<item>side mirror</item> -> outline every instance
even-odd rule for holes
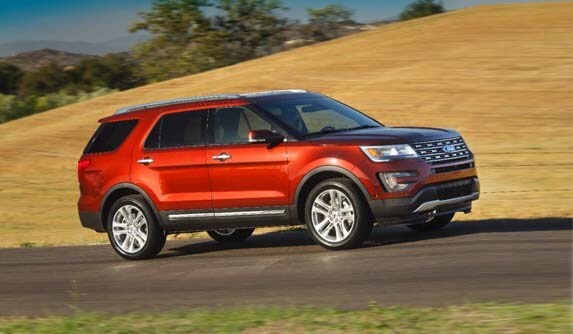
[[[253,130],[249,132],[249,143],[268,143],[268,148],[272,148],[278,145],[285,140],[285,137],[279,133],[269,130],[263,129],[265,130]]]

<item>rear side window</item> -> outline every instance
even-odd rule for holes
[[[148,137],[145,143],[144,147],[148,149],[171,148],[193,146],[204,145],[205,131],[205,124],[207,111],[190,111],[163,115],[155,125]]]
[[[106,123],[101,124],[89,142],[84,151],[84,154],[111,152],[118,148],[124,141],[134,128],[137,123],[137,120],[125,120],[127,121],[122,121]]]

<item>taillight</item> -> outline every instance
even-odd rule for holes
[[[91,162],[89,159],[81,159],[83,160],[79,160],[77,164],[78,177],[79,177],[81,172],[88,168]]]

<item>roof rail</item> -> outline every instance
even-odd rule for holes
[[[154,102],[131,106],[119,109],[114,114],[117,115],[137,111],[153,108],[187,103],[200,102],[216,101],[220,100],[237,99],[242,97],[236,94],[226,94],[224,95],[215,95],[196,97],[183,98],[168,100]]]
[[[291,93],[306,93],[306,90],[296,89],[289,89],[287,90],[276,90],[239,94],[228,94],[214,95],[195,97],[183,98],[168,100],[154,102],[131,106],[119,109],[113,114],[116,115],[123,114],[147,109],[167,106],[187,103],[200,102],[217,101],[221,100],[238,99],[244,97],[246,98],[260,96],[276,94]]]
[[[240,95],[245,97],[260,96],[276,94],[291,93],[307,93],[308,91],[300,89],[287,89],[285,90],[275,90],[256,92],[248,93],[240,94]]]

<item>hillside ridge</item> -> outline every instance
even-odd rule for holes
[[[8,63],[17,66],[23,70],[28,71],[32,71],[48,65],[55,64],[56,66],[64,68],[75,65],[81,62],[82,60],[96,58],[97,56],[69,52],[51,49],[42,49],[28,52],[23,52],[4,58],[0,58],[0,61]]]

